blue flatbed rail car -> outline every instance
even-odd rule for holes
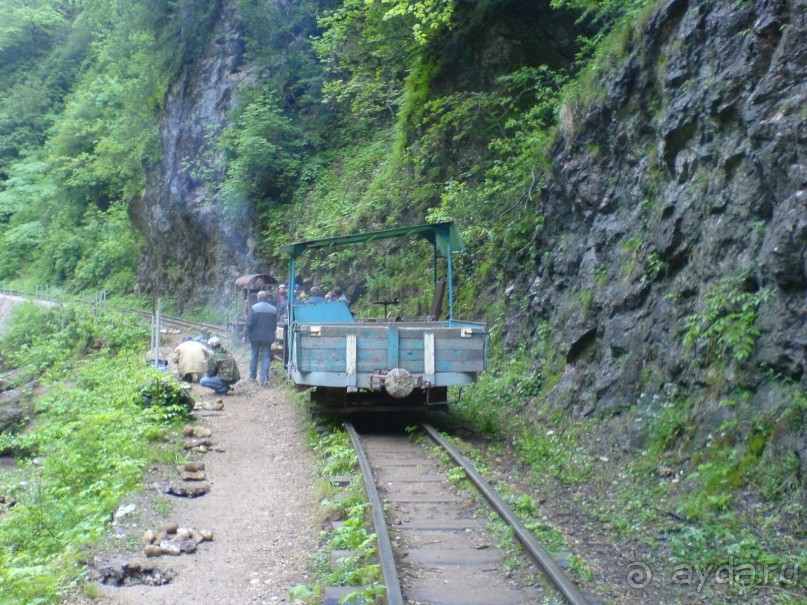
[[[299,243],[284,248],[292,254],[290,282],[294,282],[294,261],[299,254],[310,248],[351,244],[371,242],[381,238],[411,235],[424,237],[434,244],[436,263],[440,251],[447,264],[449,316],[445,321],[430,317],[413,320],[356,319],[346,303],[337,301],[294,305],[290,314],[287,375],[300,387],[316,387],[311,399],[326,406],[340,407],[355,403],[377,404],[383,402],[399,410],[406,405],[441,405],[447,403],[448,387],[472,384],[487,365],[488,333],[486,323],[456,320],[453,316],[453,296],[451,288],[451,253],[462,249],[462,244],[452,222]],[[435,287],[435,298],[443,298],[443,289]]]
[[[445,321],[399,322],[350,322],[338,323],[317,321],[317,307],[343,305],[347,311],[345,303],[322,303],[305,309],[295,324],[293,342],[298,343],[291,356],[292,377],[295,383],[316,386],[371,389],[381,388],[387,373],[398,367],[411,373],[415,389],[470,384],[476,380],[476,375],[485,369],[487,348],[487,332],[485,324],[474,322]]]

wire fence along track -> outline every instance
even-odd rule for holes
[[[552,557],[535,539],[531,532],[524,526],[511,509],[467,460],[430,425],[423,423],[423,427],[432,439],[448,452],[453,459],[464,471],[471,481],[485,497],[497,512],[512,528],[526,550],[571,605],[591,605],[590,601],[581,593],[577,587],[563,572]]]
[[[88,295],[73,296],[64,294],[60,289],[39,287],[35,293],[25,293],[0,287],[0,295],[22,301],[28,301],[48,305],[64,303],[80,304],[103,308],[108,307],[120,312],[137,314],[146,319],[150,319],[155,315],[154,311],[115,306],[108,303],[104,292]],[[202,322],[161,314],[161,323],[188,329],[206,329],[221,334],[230,333],[230,327]]]
[[[108,303],[106,297],[103,293],[90,296],[73,296],[65,295],[59,290],[38,288],[36,293],[32,294],[0,288],[0,296],[47,305],[66,303],[81,304],[104,308],[108,307],[120,312],[136,314],[146,319],[151,319],[155,313],[146,310],[115,306]],[[207,329],[214,333],[225,334],[231,331],[230,327],[202,322],[161,314],[161,324],[174,326],[187,329],[198,330]]]
[[[41,298],[20,292],[17,291],[0,288],[0,296],[15,302],[33,302],[45,306],[51,306],[59,303],[54,299],[48,298]]]
[[[386,591],[386,605],[403,605],[404,601],[402,594],[395,561],[384,515],[383,505],[377,490],[370,465],[360,441],[359,436],[352,424],[346,422],[345,426],[355,449],[364,480],[365,490],[370,501],[374,528],[376,535],[381,569]]]
[[[44,305],[52,305],[64,303],[84,304],[94,307],[106,307],[107,303],[107,299],[106,292],[88,293],[83,293],[80,295],[69,295],[64,293],[61,289],[53,287],[37,286],[34,293],[17,291],[4,288],[0,283],[0,295],[7,297],[36,303]]]

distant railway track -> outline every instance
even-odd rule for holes
[[[445,475],[417,444],[404,435],[361,435],[349,422],[346,427],[356,450],[371,506],[374,529],[378,538],[379,557],[389,605],[411,602],[424,603],[501,605],[515,603],[542,602],[555,598],[576,605],[593,604],[563,572],[550,554],[544,550],[510,508],[467,460],[430,425],[423,423],[423,429],[456,463],[504,521],[511,527],[527,553],[550,581],[557,593],[551,587],[515,586],[501,569],[502,553],[496,547],[487,547],[482,536],[483,520],[476,518],[469,510],[469,503],[453,489]]]
[[[68,303],[107,306],[106,299],[80,297],[76,298],[66,298],[62,296],[51,296],[46,289],[33,294],[29,294],[12,290],[0,289],[0,295],[19,302],[26,301],[36,302],[45,305],[52,305],[62,303]],[[214,333],[223,335],[231,331],[229,327],[220,325],[196,321],[168,315],[160,314],[160,322],[162,326],[167,327],[171,326],[187,330],[199,330],[206,329]],[[153,322],[155,315],[153,311],[124,307],[115,307],[109,306],[121,312],[134,314]]]
[[[215,334],[227,334],[231,330],[226,326],[202,322],[171,316],[160,314],[160,322],[162,326],[167,327],[172,326],[176,328],[187,330],[199,330],[206,329]],[[155,316],[154,312],[135,309],[120,309],[121,311],[133,313],[138,315],[145,319],[153,319]]]

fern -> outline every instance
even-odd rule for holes
[[[730,360],[742,363],[750,358],[761,333],[756,325],[758,307],[771,296],[771,291],[765,289],[752,292],[741,289],[742,280],[737,278],[729,278],[718,283],[716,287],[705,295],[705,307],[702,312],[689,315],[685,321],[684,345],[690,348],[699,343],[705,348],[707,358]]]

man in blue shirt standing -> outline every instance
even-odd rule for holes
[[[277,309],[268,300],[268,292],[260,291],[257,295],[257,301],[250,309],[247,316],[245,330],[245,336],[251,345],[250,380],[255,381],[258,374],[258,362],[261,358],[260,373],[260,385],[269,386],[269,373],[271,357],[271,346],[275,339],[277,323]]]

